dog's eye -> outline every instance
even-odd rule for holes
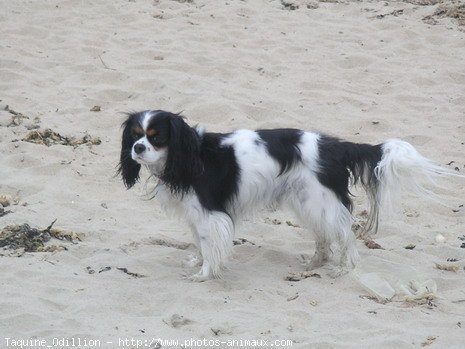
[[[152,140],[156,140],[156,136],[158,135],[158,131],[153,128],[149,128],[146,133],[147,137]]]
[[[140,139],[144,134],[144,130],[140,127],[136,127],[132,129],[132,135],[134,140]]]

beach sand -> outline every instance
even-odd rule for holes
[[[197,284],[182,278],[198,271],[186,263],[196,252],[191,233],[182,223],[165,215],[156,201],[144,196],[147,173],[133,190],[127,191],[114,171],[119,159],[122,122],[126,112],[147,109],[182,111],[191,125],[199,124],[211,131],[281,127],[317,130],[355,142],[379,143],[391,137],[410,141],[425,157],[465,174],[465,32],[458,19],[433,14],[441,4],[421,6],[429,1],[218,1],[212,0],[176,1],[91,1],[61,0],[33,2],[1,0],[0,23],[0,192],[14,200],[0,219],[0,227],[24,223],[43,229],[56,219],[55,227],[82,234],[81,241],[70,242],[53,239],[47,244],[64,245],[67,250],[27,253],[0,249],[0,347],[7,347],[6,339],[42,339],[52,343],[53,338],[100,340],[103,347],[117,348],[119,339],[141,339],[149,348],[152,338],[210,340],[291,340],[293,348],[463,348],[465,336],[465,251],[459,238],[465,235],[465,179],[450,177],[438,192],[448,206],[406,194],[397,215],[384,220],[374,240],[385,249],[369,249],[358,240],[361,271],[372,257],[391,262],[411,270],[413,281],[433,280],[437,287],[434,299],[412,302],[396,299],[382,304],[360,285],[355,272],[332,280],[324,268],[316,271],[320,276],[293,282],[284,280],[288,273],[303,271],[297,257],[314,252],[314,241],[288,211],[263,212],[237,226],[236,237],[248,240],[237,246],[222,279]],[[49,128],[65,137],[98,137],[102,144],[74,146],[33,144],[22,140],[38,126],[40,131]],[[457,272],[437,269],[435,263],[458,266]],[[357,197],[355,215],[363,211],[363,198]],[[443,234],[445,242],[435,242],[436,234]],[[119,346],[136,348],[135,342]],[[403,248],[414,243],[413,251]]]

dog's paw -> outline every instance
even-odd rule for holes
[[[331,268],[327,275],[332,278],[337,278],[342,276],[350,272],[351,269],[345,266],[331,266]]]
[[[325,262],[320,258],[316,258],[315,256],[311,257],[310,255],[306,254],[300,254],[297,258],[298,260],[305,269],[305,270],[310,271],[318,268],[322,266]]]
[[[198,267],[202,265],[203,261],[201,257],[199,258],[197,255],[191,254],[188,259],[183,262],[183,265],[186,267]]]
[[[199,273],[197,273],[186,278],[190,281],[195,282],[202,282],[206,281],[210,279],[210,277],[208,276],[203,275],[200,271]]]
[[[203,282],[211,279],[212,278],[208,275],[206,275],[201,271],[197,273],[192,275],[183,274],[182,277],[182,279],[194,282]]]
[[[311,260],[311,256],[308,254],[299,254],[297,257],[298,262],[304,266],[308,265],[309,264]]]

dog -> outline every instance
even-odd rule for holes
[[[369,217],[362,234],[374,234],[378,230],[379,213],[399,204],[400,191],[414,192],[428,196],[433,194],[420,182],[421,176],[431,180],[435,177],[450,174],[449,170],[444,169],[422,156],[410,143],[397,139],[390,139],[378,145],[352,143],[319,133],[290,129],[237,130],[230,133],[209,133],[198,127],[190,127],[181,115],[161,110],[149,110],[130,114],[122,125],[123,129],[120,160],[118,172],[128,190],[138,181],[142,164],[159,181],[153,193],[165,209],[184,219],[191,229],[203,260],[200,271],[191,277],[195,282],[221,276],[221,272],[232,251],[235,221],[262,207],[276,207],[285,204],[292,209],[304,227],[313,233],[316,245],[314,256],[305,262],[308,270],[320,267],[330,259],[332,243],[339,245],[339,261],[332,269],[331,276],[342,275],[354,267],[357,259],[356,238],[351,228],[353,222],[350,186],[358,184],[366,191],[369,203]]]

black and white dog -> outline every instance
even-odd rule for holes
[[[351,143],[317,133],[303,131],[296,129],[240,130],[225,134],[204,132],[201,128],[193,128],[186,124],[181,115],[160,110],[131,113],[123,125],[122,146],[119,171],[127,188],[131,188],[139,178],[139,172],[143,164],[159,181],[154,193],[164,208],[185,219],[192,230],[203,261],[200,272],[191,277],[196,281],[202,281],[212,277],[218,277],[232,250],[234,233],[234,221],[258,208],[286,204],[294,211],[301,223],[313,233],[316,241],[316,252],[307,265],[308,269],[316,268],[327,262],[330,256],[332,243],[338,243],[340,250],[340,259],[332,274],[337,276],[353,268],[358,256],[354,235],[350,228],[353,222],[349,185],[360,183],[367,193],[370,203],[369,219],[364,233],[375,233],[378,226],[378,215],[381,210],[398,203],[398,191],[405,190],[431,194],[419,183],[420,176],[429,179],[436,176],[450,173],[422,156],[409,143],[396,139],[391,139],[377,145]]]

